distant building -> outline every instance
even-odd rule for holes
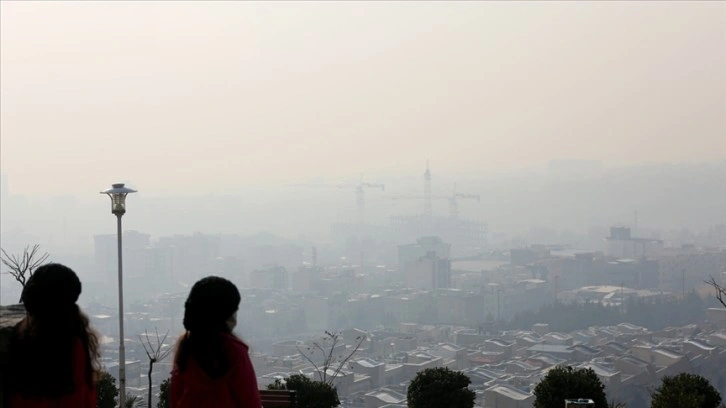
[[[329,317],[330,313],[330,307],[328,304],[327,299],[319,296],[306,296],[303,301],[303,305],[305,316],[306,328],[310,331],[316,331],[321,332],[328,329],[330,325]]]
[[[581,288],[565,291],[560,293],[559,300],[566,302],[573,302],[584,303],[595,302],[610,306],[617,306],[621,305],[629,299],[641,299],[664,300],[672,296],[670,293],[645,289],[634,289],[622,286],[587,286]]]
[[[726,266],[726,249],[715,249],[711,250],[688,247],[682,248],[671,248],[664,250],[658,259],[660,278],[659,289],[681,293],[689,291],[702,284],[704,280],[709,280],[712,276],[718,280],[720,274]]]
[[[611,227],[609,236],[605,238],[606,246],[605,251],[605,255],[620,258],[637,258],[653,256],[657,255],[663,247],[663,242],[655,239],[638,238],[632,237],[630,228],[626,227]]]
[[[221,256],[214,259],[213,270],[215,275],[224,277],[229,279],[234,283],[243,287],[248,287],[248,280],[247,275],[245,272],[245,268],[244,261],[235,256]]]
[[[167,256],[169,256],[174,279],[180,281],[193,282],[206,275],[215,268],[214,264],[216,259],[220,256],[220,237],[216,235],[210,235],[198,233],[190,235],[177,235],[164,237],[160,237],[158,241],[157,247],[166,249]]]
[[[659,269],[657,261],[647,260],[619,259],[620,260],[599,263],[595,264],[593,272],[588,281],[589,285],[601,285],[624,286],[640,289],[653,289],[658,287],[659,281]]]
[[[598,286],[602,285],[623,286],[639,289],[650,289],[658,287],[660,278],[659,265],[655,260],[643,258],[619,258],[605,257],[600,253],[576,252],[570,255],[557,252],[555,257],[538,261],[537,264],[542,266],[555,281],[555,291],[570,290],[585,286]]]
[[[116,234],[94,235],[94,263],[96,271],[101,281],[113,282],[117,278],[118,258],[118,243]],[[146,250],[150,245],[150,235],[136,231],[125,231],[123,234],[124,275],[128,277],[137,277],[142,276],[146,272],[145,267],[145,254]]]
[[[539,254],[533,250],[529,248],[523,248],[519,249],[510,249],[510,260],[511,264],[516,265],[525,265],[533,262],[539,259]]]
[[[434,251],[430,251],[424,256],[415,261],[409,262],[404,266],[404,277],[406,286],[411,288],[429,290],[451,287],[451,262],[449,258],[440,258]]]
[[[319,279],[323,272],[323,267],[305,265],[298,267],[298,271],[291,274],[291,285],[293,291],[301,293],[311,291],[314,282]]]
[[[286,268],[279,266],[270,267],[256,270],[250,275],[250,286],[253,288],[273,289],[280,290],[286,290],[289,288],[288,279],[288,272]]]
[[[451,244],[442,242],[444,241],[440,237],[431,236],[419,238],[415,244],[400,245],[398,248],[398,252],[399,270],[403,271],[406,265],[411,262],[416,261],[426,256],[431,252],[440,258],[450,258],[451,248]]]

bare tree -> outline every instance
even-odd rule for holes
[[[301,350],[299,346],[297,347],[298,351],[315,369],[321,381],[332,386],[335,379],[348,362],[359,349],[366,338],[365,334],[355,338],[355,344],[350,352],[346,351],[343,355],[335,355],[336,346],[341,342],[341,332],[335,332],[325,331],[325,335],[321,341],[314,341],[311,346],[306,347],[306,351]],[[320,353],[322,357],[322,363],[316,365],[314,359],[316,353]],[[334,370],[331,374],[327,374],[330,369]]]
[[[125,404],[125,408],[142,408],[143,406],[143,400],[144,399],[139,396],[128,393],[126,395]]]
[[[725,287],[721,285],[716,281],[714,277],[711,277],[709,281],[704,281],[709,284],[711,286],[716,290],[716,297],[719,302],[726,308],[726,287]]]
[[[169,331],[168,331],[162,336],[160,336],[157,328],[155,328],[156,340],[153,345],[148,333],[146,330],[143,338],[139,334],[139,338],[149,360],[148,383],[148,408],[151,408],[152,400],[152,375],[154,363],[161,362],[169,355],[173,348],[168,348],[164,349],[164,343],[167,338]]]
[[[0,248],[0,259],[5,266],[9,269],[8,273],[16,279],[22,286],[24,288],[28,280],[32,275],[35,269],[45,263],[49,255],[47,252],[42,254],[39,253],[40,246],[36,244],[31,247],[26,245],[21,256],[12,254],[8,254],[5,250]]]

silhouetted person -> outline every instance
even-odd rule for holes
[[[76,303],[82,289],[81,283],[74,271],[64,265],[52,263],[38,267],[23,288],[21,299],[27,312],[26,317],[17,324],[9,345],[8,386],[10,408],[96,408],[95,382],[98,364],[98,337],[89,325],[89,320]]]
[[[261,402],[255,374],[248,352],[248,346],[232,334],[240,301],[240,293],[233,283],[221,277],[209,276],[195,283],[185,303],[185,311],[183,323],[186,331],[178,341],[170,387],[170,402],[172,408],[196,408],[206,407],[229,408],[261,408]]]

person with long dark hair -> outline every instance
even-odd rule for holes
[[[227,408],[262,408],[255,372],[250,359],[247,345],[231,332],[236,325],[236,316],[241,298],[237,287],[230,281],[221,277],[211,276],[202,279],[194,284],[186,301],[183,323],[186,331],[179,339],[176,350],[170,388],[170,408],[193,408],[204,407]]]
[[[99,348],[97,335],[90,327],[88,318],[80,309],[76,303],[82,290],[81,282],[73,270],[61,264],[51,263],[37,268],[24,287],[21,298],[26,310],[26,317],[17,324],[9,343],[8,380],[9,408],[96,408],[96,394],[95,383],[98,371]]]

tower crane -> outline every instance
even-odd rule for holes
[[[451,219],[458,219],[459,215],[458,203],[458,199],[475,199],[480,203],[480,195],[476,194],[472,194],[458,193],[456,190],[456,185],[455,183],[453,193],[447,196],[443,195],[436,195],[426,194],[422,196],[420,195],[400,195],[387,197],[390,199],[396,200],[403,199],[421,199],[425,201],[424,214],[426,215],[427,208],[429,211],[428,215],[431,215],[431,200],[441,200],[445,199],[449,201],[449,207],[450,211],[449,215]]]
[[[385,190],[385,185],[373,183],[363,182],[363,176],[361,175],[360,183],[354,184],[294,184],[290,186],[295,187],[322,188],[335,188],[340,189],[353,188],[355,193],[358,221],[359,224],[363,224],[365,220],[364,218],[365,210],[365,188],[372,188]]]
[[[450,218],[454,219],[458,219],[459,215],[458,203],[457,198],[465,199],[475,199],[479,204],[481,201],[480,195],[476,194],[457,193],[456,188],[456,184],[454,184],[454,190],[453,194],[449,197],[450,213]]]

